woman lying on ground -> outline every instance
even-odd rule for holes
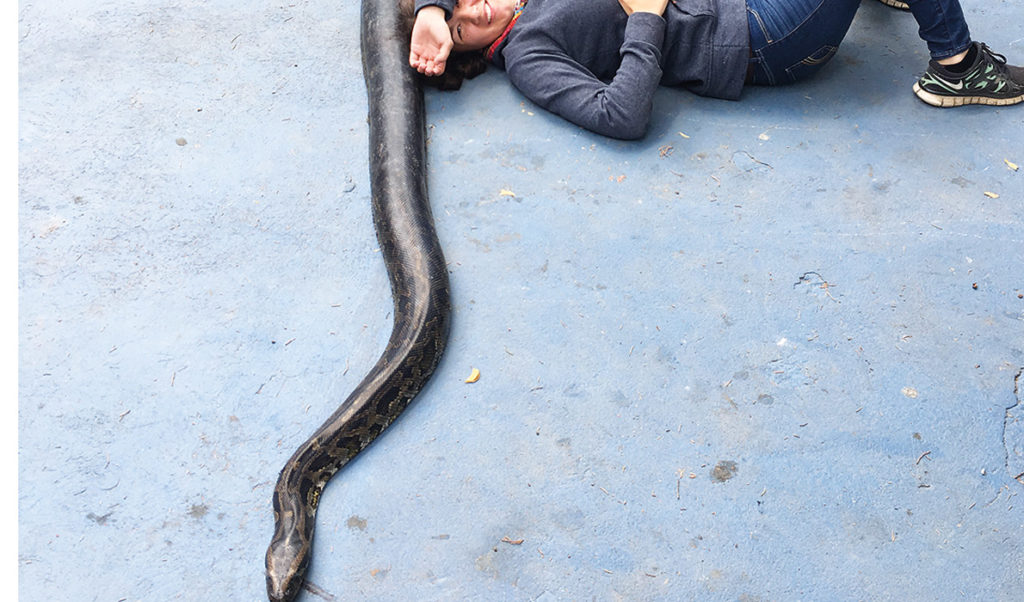
[[[490,62],[505,70],[513,84],[533,102],[587,129],[616,138],[640,138],[646,131],[656,85],[683,86],[698,94],[736,100],[745,84],[776,85],[805,79],[831,59],[849,27],[861,0],[578,0],[402,0],[413,24],[409,64],[444,89],[457,88],[464,77],[474,77]],[[888,5],[911,10],[932,58],[925,73],[912,88],[925,103],[943,108],[968,104],[1007,105],[1024,101],[1024,69],[1007,65],[1005,57],[972,40],[958,0],[880,0]]]

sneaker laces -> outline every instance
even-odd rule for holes
[[[979,42],[979,56],[983,53],[985,57],[989,58],[994,66],[999,78],[1007,84],[1013,86],[1024,88],[1024,68],[1008,65],[1008,61],[1004,55],[994,52],[984,43]]]
[[[1007,60],[1005,56],[991,50],[985,43],[979,42],[979,52],[991,59],[997,64],[1001,66],[1007,65]]]

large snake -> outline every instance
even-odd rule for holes
[[[386,348],[379,360],[346,400],[308,440],[298,448],[282,470],[273,494],[275,531],[266,555],[266,578],[269,599],[274,602],[289,602],[297,596],[310,560],[316,510],[322,490],[332,476],[379,435],[400,414],[434,371],[446,344],[450,312],[447,269],[434,227],[426,192],[423,95],[415,72],[408,67],[409,31],[403,26],[398,0],[363,0],[361,12],[362,61],[368,96],[371,192],[375,229],[390,279],[394,306],[394,327]]]

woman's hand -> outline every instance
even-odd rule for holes
[[[409,61],[411,66],[424,75],[433,76],[441,75],[445,69],[447,59],[453,47],[451,33],[446,22],[444,9],[437,6],[428,6],[423,8],[417,13],[411,36]]]
[[[620,0],[618,1],[628,16],[636,12],[647,12],[659,15],[663,15],[667,6],[668,0]]]

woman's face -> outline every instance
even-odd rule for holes
[[[495,41],[505,30],[512,18],[517,0],[457,0],[452,15],[448,22],[452,35],[455,51],[463,52],[483,49]]]

